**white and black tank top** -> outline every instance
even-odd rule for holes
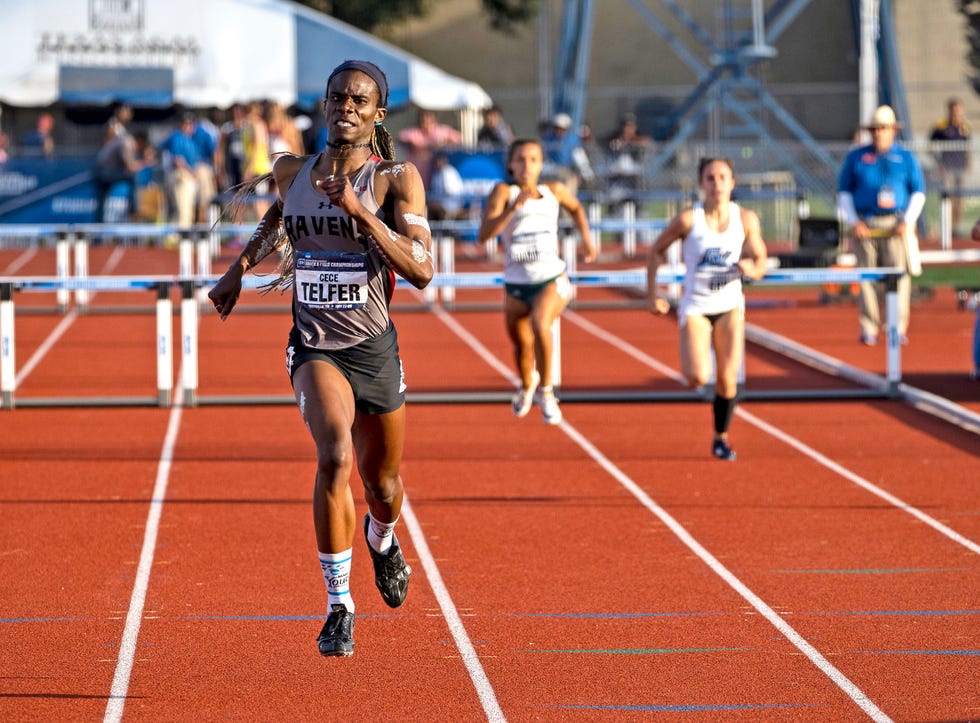
[[[700,202],[694,205],[692,228],[683,241],[682,254],[685,270],[684,289],[679,305],[679,313],[710,314],[724,313],[739,307],[744,303],[741,275],[737,267],[745,240],[740,206],[731,202],[727,227],[724,231],[713,231],[706,222],[704,208]]]

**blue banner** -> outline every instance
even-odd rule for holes
[[[0,165],[0,223],[90,223],[94,221],[95,207],[95,195],[90,173],[93,160],[89,158],[68,157],[55,159],[31,158],[13,158]]]

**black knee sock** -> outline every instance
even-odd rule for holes
[[[736,404],[736,398],[726,398],[716,394],[713,400],[713,409],[714,427],[716,435],[721,435],[727,433]]]

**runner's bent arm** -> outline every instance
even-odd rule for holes
[[[747,209],[741,209],[742,220],[745,233],[745,240],[743,246],[742,256],[738,262],[738,266],[743,276],[753,280],[761,279],[767,271],[767,250],[761,235],[760,223],[756,213]]]
[[[652,245],[648,255],[647,274],[647,289],[651,312],[657,314],[665,314],[669,309],[669,303],[666,298],[657,295],[657,274],[659,267],[667,262],[666,253],[668,248],[676,241],[685,237],[690,231],[693,221],[693,213],[690,208],[678,214],[671,220]]]
[[[431,248],[431,232],[425,216],[425,192],[421,177],[414,164],[403,162],[383,162],[375,172],[375,193],[382,207],[392,206],[394,229],[365,208],[351,186],[348,177],[330,178],[318,183],[331,199],[354,219],[359,229],[371,239],[389,267],[417,288],[424,288],[431,280],[434,273]]]
[[[282,190],[278,197],[261,219],[246,246],[211,290],[208,295],[223,320],[230,314],[236,304],[241,291],[244,274],[258,265],[262,260],[282,246],[287,240],[282,228]],[[281,156],[276,162],[273,173],[279,189],[287,189],[302,163],[302,159],[292,156]]]
[[[584,249],[584,261],[589,262],[595,260],[597,254],[592,241],[587,215],[584,207],[575,195],[562,183],[556,183],[551,186],[552,191],[562,208],[569,212],[579,234],[583,241]]]
[[[483,243],[500,234],[528,196],[527,192],[522,190],[515,199],[513,204],[509,203],[510,186],[505,183],[498,183],[492,190],[488,199],[481,222],[478,237],[479,242]]]

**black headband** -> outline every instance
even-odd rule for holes
[[[331,73],[327,81],[328,86],[333,77],[342,72],[350,70],[356,70],[364,73],[370,77],[376,84],[379,88],[380,96],[379,108],[386,108],[388,101],[388,86],[385,74],[375,65],[367,61],[348,60],[337,66]]]

